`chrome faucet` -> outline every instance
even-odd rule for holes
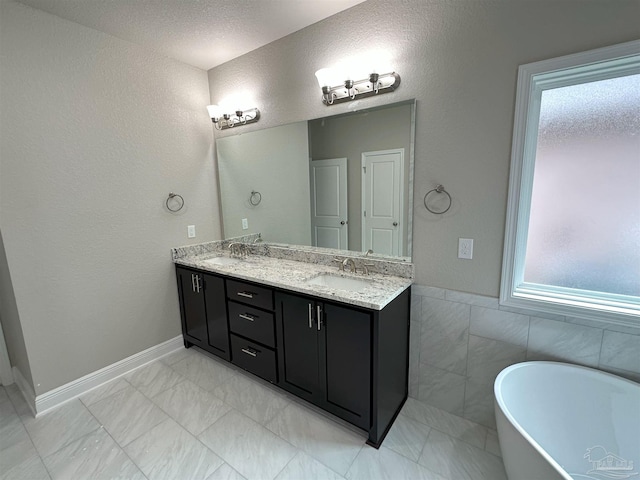
[[[248,255],[248,246],[242,243],[238,242],[234,242],[229,244],[229,248],[231,252],[231,255],[237,257],[243,257]]]
[[[364,256],[366,257],[369,256],[369,255],[374,253],[372,249],[368,249],[368,250],[364,252]]]
[[[348,266],[349,268],[349,272],[354,273],[356,272],[356,267],[355,260],[352,258],[348,257],[343,260],[342,264],[342,268],[343,272]]]

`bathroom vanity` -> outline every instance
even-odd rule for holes
[[[411,278],[377,273],[366,275],[340,271],[334,254],[303,253],[304,261],[290,260],[293,250],[262,245],[253,247],[252,253],[244,258],[231,257],[212,243],[211,251],[182,254],[174,248],[184,343],[187,348],[195,345],[343,419],[369,433],[368,444],[378,448],[407,397],[408,385],[409,322]],[[398,267],[367,258],[382,271],[412,272],[412,266],[405,264]]]

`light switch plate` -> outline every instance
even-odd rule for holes
[[[473,259],[473,239],[459,238],[458,251],[458,258],[463,259]]]
[[[196,234],[195,229],[195,225],[189,225],[188,228],[188,238],[195,238]]]

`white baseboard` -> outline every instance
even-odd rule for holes
[[[44,393],[36,397],[32,394],[35,416],[38,416],[103,384],[115,379],[127,373],[177,350],[184,347],[182,334],[174,338],[145,350],[66,384]],[[20,386],[16,377],[16,383]]]
[[[13,366],[12,370],[14,381],[30,409],[33,415],[36,416],[35,401],[35,393],[32,387],[29,382],[25,379],[23,375],[17,367]]]

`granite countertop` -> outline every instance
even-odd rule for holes
[[[230,255],[218,251],[184,256],[173,259],[174,263],[181,265],[224,275],[236,279],[245,280],[304,294],[375,310],[381,310],[411,285],[412,279],[372,272],[368,275],[340,271],[337,265],[331,266],[324,264],[311,263],[251,254],[230,265],[219,265],[206,262],[211,258]],[[306,281],[319,275],[327,273],[336,276],[365,280],[370,284],[358,291],[352,291],[318,285],[308,285]],[[359,267],[363,259],[356,256],[356,261]]]

